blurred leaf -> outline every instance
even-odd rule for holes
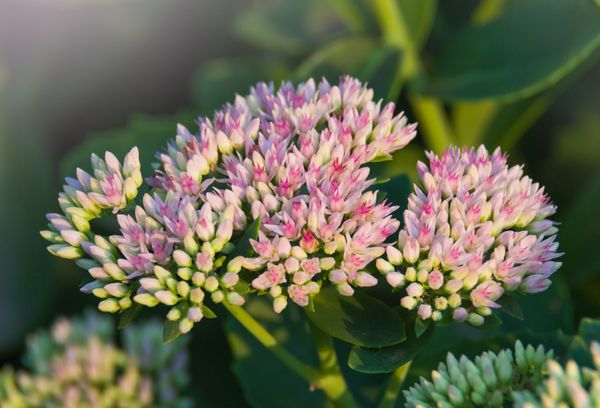
[[[370,176],[378,179],[387,178],[393,178],[402,175],[406,175],[412,180],[417,180],[417,173],[416,164],[419,160],[423,161],[426,157],[422,148],[414,142],[393,153],[392,159],[393,160],[369,164],[370,170]]]
[[[186,111],[170,116],[150,116],[141,114],[133,115],[126,127],[91,133],[84,142],[69,152],[62,161],[61,169],[64,176],[70,176],[74,174],[77,167],[85,169],[90,169],[90,157],[93,152],[101,156],[107,150],[112,152],[121,160],[133,146],[138,146],[140,153],[140,159],[144,176],[150,176],[153,171],[151,163],[155,161],[155,153],[164,149],[168,140],[174,137],[176,133],[176,125],[180,123],[185,125],[194,133],[194,123],[197,117],[195,113]]]
[[[379,300],[366,294],[358,292],[350,297],[340,295],[335,288],[330,286],[322,289],[314,299],[315,312],[306,312],[310,320],[323,331],[331,336],[352,344],[367,347],[382,347],[397,344],[406,339],[404,323],[397,313]]]
[[[285,79],[288,69],[280,59],[269,57],[261,58],[229,58],[212,60],[202,65],[194,76],[192,88],[192,97],[194,104],[200,108],[203,114],[210,114],[214,110],[229,102],[233,102],[233,97],[237,94],[244,95],[248,93],[251,86],[260,81],[277,83]]]
[[[600,341],[600,320],[588,318],[584,318],[580,323],[579,330],[579,334],[587,343],[591,343],[592,341],[596,341],[596,342]]]
[[[524,320],[524,315],[523,311],[516,300],[514,296],[506,294],[502,296],[498,302],[501,306],[501,311],[518,320]]]
[[[237,16],[233,25],[233,29],[236,35],[241,39],[256,46],[285,54],[298,54],[313,48],[325,38],[344,30],[344,25],[327,1],[309,0],[298,1],[292,0],[278,0],[270,3],[247,9]]]
[[[404,364],[414,359],[423,351],[427,348],[429,340],[433,333],[433,327],[428,327],[421,336],[411,335],[409,339],[399,344],[387,347],[377,348],[369,348],[353,346],[348,358],[348,364],[352,369],[365,374],[386,373],[392,372]]]
[[[2,263],[0,270],[2,281],[0,288],[0,356],[4,356],[8,350],[20,345],[24,336],[50,314],[59,289],[60,278],[54,275],[54,261],[45,249],[47,244],[39,235],[39,230],[47,228],[44,214],[58,207],[54,199],[52,172],[46,147],[43,143],[43,133],[33,117],[24,110],[11,115],[14,99],[8,98],[0,100],[0,187],[2,194],[0,201],[0,229],[3,235],[0,256]],[[3,104],[9,100],[12,104]]]
[[[471,146],[480,142],[491,121],[493,120],[497,112],[500,108],[498,104],[492,101],[483,101],[481,102],[458,102],[453,104],[452,109],[452,114],[451,118],[455,133],[461,145],[467,146]]]
[[[570,282],[585,281],[588,277],[595,276],[600,269],[600,254],[597,250],[597,244],[600,240],[600,216],[598,216],[598,204],[600,200],[600,177],[596,177],[593,181],[586,186],[562,218],[559,234],[562,249],[565,253],[564,261],[569,273],[566,277]]]
[[[494,99],[508,101],[524,98],[552,86],[592,54],[600,43],[600,8],[590,0],[535,2],[512,8],[487,24],[468,27],[450,41],[435,64],[430,81],[422,91],[427,94],[450,100]],[[560,31],[555,27],[564,27]]]
[[[395,47],[387,46],[367,37],[345,37],[330,42],[313,53],[295,70],[294,77],[300,82],[310,77],[317,78],[326,77],[330,82],[335,81],[342,75],[352,75],[369,84],[374,90],[375,98],[386,98],[389,92],[401,59],[401,52]]]
[[[412,37],[417,49],[421,49],[431,30],[435,17],[437,5],[437,0],[396,0],[401,8],[407,27],[408,32],[411,33]]]
[[[228,316],[225,326],[227,338],[234,356],[233,370],[241,385],[247,400],[253,407],[287,407],[294,408],[317,407],[330,407],[321,391],[310,392],[307,382],[293,373],[278,360],[233,318]],[[264,298],[253,298],[245,306],[246,310],[261,322],[275,337],[280,344],[306,364],[318,366],[318,360],[315,348],[305,323],[302,309],[292,306],[288,307],[280,314],[275,314],[269,302]]]
[[[397,176],[384,183],[376,185],[376,187],[379,191],[386,194],[386,198],[388,202],[399,207],[394,213],[397,219],[402,219],[403,213],[408,203],[408,197],[413,190],[413,185],[407,175],[403,174]]]

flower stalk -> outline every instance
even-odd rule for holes
[[[410,35],[399,3],[393,0],[374,0],[374,8],[385,38],[387,42],[402,49],[403,53],[401,66],[393,82],[394,88],[399,92],[404,81],[414,81],[423,75],[423,69],[416,45]],[[437,100],[419,95],[413,92],[409,92],[408,99],[423,129],[423,135],[428,145],[437,152],[454,143],[455,138],[442,104]]]
[[[315,385],[322,390],[335,405],[339,407],[358,407],[358,405],[349,389],[345,379],[340,369],[332,338],[321,330],[309,320],[308,320],[311,333],[314,339],[321,365],[322,376]]]
[[[393,372],[390,379],[387,387],[385,390],[378,408],[392,408],[394,407],[399,394],[412,364],[412,359],[401,366]]]
[[[320,372],[314,368],[301,362],[301,361],[286,350],[280,345],[275,337],[270,333],[255,319],[245,310],[239,306],[233,305],[227,302],[222,302],[225,307],[239,323],[243,326],[265,347],[277,358],[293,372],[310,383],[316,382],[320,377]]]

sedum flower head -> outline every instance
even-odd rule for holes
[[[592,342],[590,348],[594,364],[594,368],[581,367],[573,360],[568,361],[565,366],[551,359],[547,364],[547,373],[544,380],[534,390],[514,392],[513,396],[516,405],[525,408],[557,408],[562,407],[591,408],[600,406],[600,343]]]
[[[41,234],[53,244],[48,248],[54,255],[72,259],[89,272],[92,281],[81,289],[100,298],[99,309],[106,312],[122,312],[135,303],[151,307],[161,304],[169,306],[167,318],[177,323],[181,332],[187,332],[204,316],[213,315],[206,302],[241,305],[248,290],[272,296],[277,313],[285,308],[289,300],[306,307],[323,284],[335,284],[341,294],[352,295],[355,287],[374,286],[378,280],[365,268],[385,252],[386,242],[399,228],[399,222],[391,216],[396,207],[383,200],[373,188],[375,180],[369,177],[368,163],[387,158],[415,137],[415,124],[408,124],[404,114],[394,114],[395,105],[373,100],[373,91],[355,79],[345,76],[334,86],[324,80],[317,84],[312,79],[296,87],[285,82],[276,90],[272,84],[258,83],[247,96],[240,96],[209,118],[200,118],[196,134],[179,125],[176,136],[157,157],[160,162],[148,183],[152,190],[142,196],[137,195],[141,181],[137,149],[132,149],[122,164],[109,152],[103,160],[92,156],[92,175],[78,169],[76,179],[69,179],[58,199],[64,214],[48,214],[50,229]],[[119,231],[109,236],[97,234],[89,223],[102,217],[116,217]],[[248,229],[257,222],[259,227],[258,237],[249,240],[250,253],[232,253]]]
[[[39,333],[29,339],[25,361],[30,371],[15,372],[5,367],[0,374],[0,405],[7,408],[38,407],[140,407],[190,406],[188,402],[179,395],[187,382],[185,367],[187,355],[182,348],[184,342],[160,347],[161,327],[154,322],[138,328],[128,329],[125,341],[126,352],[116,347],[113,341],[113,328],[111,322],[91,314],[81,319],[59,319],[48,332]]]
[[[278,89],[263,83],[257,84],[246,97],[238,96],[234,102],[215,114],[212,120],[204,118],[199,121],[199,132],[195,136],[180,126],[176,139],[160,157],[162,165],[150,182],[159,190],[197,195],[201,188],[201,177],[211,171],[215,178],[209,189],[200,194],[205,202],[221,211],[228,205],[236,205],[234,224],[241,227],[249,220],[262,220],[258,239],[250,241],[255,256],[235,259],[226,266],[230,272],[249,271],[251,288],[274,297],[274,309],[279,313],[287,304],[288,298],[302,306],[307,306],[325,280],[335,284],[343,295],[352,295],[354,286],[374,286],[378,280],[364,269],[371,262],[385,252],[385,240],[397,230],[399,222],[390,216],[396,207],[377,200],[377,192],[369,191],[375,180],[369,178],[368,162],[390,156],[392,152],[405,146],[415,135],[415,125],[408,125],[404,114],[394,115],[394,105],[373,101],[373,91],[355,79],[344,76],[336,86],[324,80],[317,85],[312,79],[296,87],[286,82]]]
[[[506,156],[498,148],[490,155],[484,146],[474,149],[449,148],[439,156],[428,152],[429,164],[418,162],[420,184],[409,197],[408,207],[404,214],[404,225],[399,234],[397,247],[388,247],[386,260],[380,260],[377,265],[393,288],[402,288],[406,295],[400,300],[403,307],[416,310],[419,318],[438,320],[446,317],[480,326],[492,308],[500,308],[499,300],[506,293],[515,291],[533,293],[545,290],[551,284],[550,277],[562,264],[554,260],[559,257],[555,223],[547,219],[557,211],[540,185],[524,175],[522,166],[509,167]]]
[[[432,371],[430,378],[421,377],[419,381],[403,392],[407,407],[421,408],[434,406],[439,407],[505,407],[511,399],[513,391],[522,390],[536,381],[540,381],[545,372],[548,362],[552,357],[552,351],[546,352],[541,345],[535,348],[529,344],[526,348],[517,340],[514,350],[506,349],[496,354],[490,351],[485,352],[471,360],[464,355],[458,359],[449,353],[445,362],[440,363],[437,370]]]

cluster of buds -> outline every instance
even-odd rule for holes
[[[63,190],[59,195],[58,201],[63,214],[48,214],[49,230],[42,231],[41,235],[53,244],[47,248],[51,253],[57,256],[68,259],[78,259],[84,255],[83,245],[90,240],[93,235],[90,229],[90,221],[100,218],[104,210],[111,210],[115,213],[127,207],[130,202],[137,196],[139,188],[143,181],[140,168],[138,148],[133,148],[124,158],[123,166],[111,152],[106,152],[104,161],[93,153],[91,160],[92,164],[92,175],[78,167],[75,178],[67,177]]]
[[[419,382],[403,392],[407,407],[472,407],[476,406],[495,407],[504,407],[512,398],[512,393],[531,386],[531,382],[540,381],[553,354],[552,351],[546,352],[543,346],[534,347],[530,345],[524,347],[521,342],[517,341],[514,350],[506,349],[496,354],[490,351],[484,352],[473,360],[463,356],[458,359],[449,353],[445,363],[440,363],[437,370],[432,371],[431,379],[420,378]]]
[[[351,296],[355,287],[374,286],[378,280],[366,270],[366,266],[384,253],[387,238],[396,232],[400,224],[391,215],[396,208],[385,202],[377,202],[377,192],[367,191],[376,180],[370,179],[367,163],[390,156],[392,152],[405,146],[415,135],[415,124],[408,124],[403,114],[394,115],[394,103],[383,106],[373,100],[373,91],[352,78],[344,77],[339,84],[331,86],[325,79],[317,85],[312,79],[296,88],[286,82],[277,90],[263,83],[256,85],[247,97],[238,97],[233,105],[228,105],[215,115],[214,124],[207,120],[202,121],[199,139],[214,134],[229,137],[228,151],[220,148],[224,143],[217,141],[222,157],[217,170],[225,176],[216,180],[239,199],[249,211],[249,218],[262,220],[261,235],[251,242],[255,256],[237,260],[232,268],[254,272],[257,276],[251,280],[251,286],[261,293],[269,293],[274,299],[274,310],[279,312],[285,308],[288,298],[300,306],[307,306],[324,281],[334,283],[341,294]],[[215,185],[215,194],[223,196],[224,192]]]
[[[513,394],[515,405],[525,408],[558,408],[563,407],[592,408],[600,406],[600,344],[592,341],[590,349],[593,359],[594,368],[581,367],[573,360],[568,361],[565,366],[554,360],[547,361],[547,373],[543,382],[533,391],[520,391]]]
[[[181,342],[151,350],[147,341],[143,348],[135,344],[125,344],[133,351],[130,355],[114,345],[112,323],[90,314],[85,319],[58,320],[50,331],[37,334],[30,339],[25,361],[30,371],[15,372],[5,367],[0,374],[0,406],[8,408],[35,407],[64,407],[68,408],[83,407],[159,407],[164,406],[189,407],[189,401],[179,395],[188,381],[184,370],[187,358]],[[152,322],[141,329],[142,333],[134,334],[135,328],[129,329],[132,333],[125,339],[125,343],[141,335],[155,337],[152,333],[161,333],[161,326]],[[166,369],[158,374],[157,362]],[[167,358],[158,361],[155,352]],[[149,344],[154,348],[157,344]]]
[[[522,166],[508,167],[507,156],[497,149],[490,155],[483,145],[476,149],[449,148],[439,157],[433,153],[428,153],[429,165],[418,162],[418,172],[421,183],[409,197],[408,207],[404,214],[404,225],[399,234],[398,245],[386,248],[387,259],[378,259],[377,266],[392,287],[405,291],[400,303],[406,309],[415,310],[420,319],[438,321],[445,318],[468,322],[473,325],[481,325],[494,308],[500,307],[498,301],[504,293],[514,291],[533,293],[543,291],[550,285],[550,276],[562,265],[554,259],[559,257],[555,223],[547,219],[557,210],[550,202],[542,187],[523,174]]]
[[[236,228],[234,221],[236,207],[231,205],[214,208],[207,202],[199,206],[195,197],[169,192],[163,198],[158,194],[143,196],[143,206],[136,207],[133,215],[118,215],[117,219],[120,227],[120,234],[111,236],[108,241],[101,238],[103,246],[93,245],[83,247],[92,258],[86,262],[90,275],[95,279],[81,289],[102,299],[99,305],[100,310],[114,313],[130,307],[132,301],[145,306],[152,307],[161,304],[171,307],[167,315],[168,320],[178,322],[181,333],[187,332],[208,313],[212,313],[204,305],[205,295],[209,294],[213,302],[218,303],[226,299],[230,304],[242,305],[244,300],[235,288],[239,280],[238,274],[231,272],[218,273],[233,245],[229,242]]]
[[[370,265],[374,262],[391,287],[404,291],[401,303],[406,309],[415,309],[421,320],[447,318],[481,325],[504,291],[540,292],[548,287],[550,275],[559,267],[554,223],[546,219],[556,211],[538,184],[523,176],[522,167],[509,167],[500,151],[449,149],[439,158],[430,152],[430,165],[418,164],[422,185],[410,196],[397,246],[389,243],[401,224],[392,216],[397,207],[388,202],[374,189],[375,180],[369,177],[369,163],[386,159],[414,139],[416,124],[409,124],[403,113],[395,114],[395,104],[373,100],[373,91],[354,78],[342,77],[337,85],[310,80],[296,87],[284,82],[279,89],[261,82],[209,118],[200,118],[196,135],[181,126],[165,151],[157,155],[160,162],[148,183],[153,189],[142,197],[136,197],[142,182],[137,148],[127,155],[122,166],[110,152],[102,159],[92,156],[93,176],[78,168],[76,179],[69,179],[58,199],[64,214],[49,214],[50,229],[41,234],[52,243],[48,249],[55,255],[76,260],[94,279],[82,289],[100,298],[99,310],[119,313],[136,303],[150,307],[162,304],[169,306],[168,319],[178,323],[181,332],[188,332],[197,321],[212,313],[203,300],[242,305],[242,289],[272,295],[274,311],[281,312],[290,300],[306,308],[323,284],[334,284],[340,294],[351,297],[357,287],[370,287],[379,282]],[[90,220],[118,213],[119,234],[107,237],[90,232]],[[250,241],[251,253],[232,254],[249,226],[259,222],[259,235]]]

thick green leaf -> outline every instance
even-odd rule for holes
[[[352,298],[339,295],[336,289],[330,286],[322,289],[320,293],[314,298],[315,312],[306,312],[310,320],[323,331],[331,336],[352,344],[367,347],[382,347],[397,344],[407,339],[403,321],[395,311],[380,301],[366,294],[358,292]]]
[[[426,94],[449,100],[491,99],[509,101],[524,98],[552,86],[590,56],[600,44],[600,7],[590,0],[564,0],[551,2],[535,2],[512,8],[487,24],[468,27],[448,43],[435,64],[429,83],[421,90]]]
[[[244,392],[247,401],[254,407],[285,407],[293,408],[316,407],[330,407],[321,391],[309,392],[309,384],[292,372],[267,349],[263,346],[242,326],[232,316],[228,316],[225,325],[226,334],[234,359],[232,368]],[[318,366],[318,359],[315,347],[305,322],[303,310],[297,307],[290,306],[280,314],[275,314],[269,301],[265,297],[258,298],[254,297],[243,307],[262,323],[274,336],[280,345],[307,364]]]
[[[163,341],[165,344],[170,342],[174,340],[179,337],[181,333],[179,329],[179,321],[172,321],[167,319],[164,323],[163,330]]]
[[[419,336],[413,335],[407,340],[399,344],[393,346],[378,348],[369,348],[354,346],[351,351],[348,358],[348,366],[356,371],[368,374],[385,373],[390,373],[409,361],[414,360],[421,352],[427,348],[430,339],[433,333],[434,326],[429,326]]]
[[[251,86],[260,81],[277,83],[286,78],[287,68],[280,59],[270,57],[262,58],[229,58],[212,60],[202,65],[194,76],[192,87],[192,98],[196,106],[200,107],[203,114],[208,114],[212,111],[233,100],[235,94],[243,95],[248,93]]]
[[[129,326],[139,315],[143,309],[142,305],[133,302],[133,305],[124,311],[119,315],[118,329],[120,330],[125,328]]]

